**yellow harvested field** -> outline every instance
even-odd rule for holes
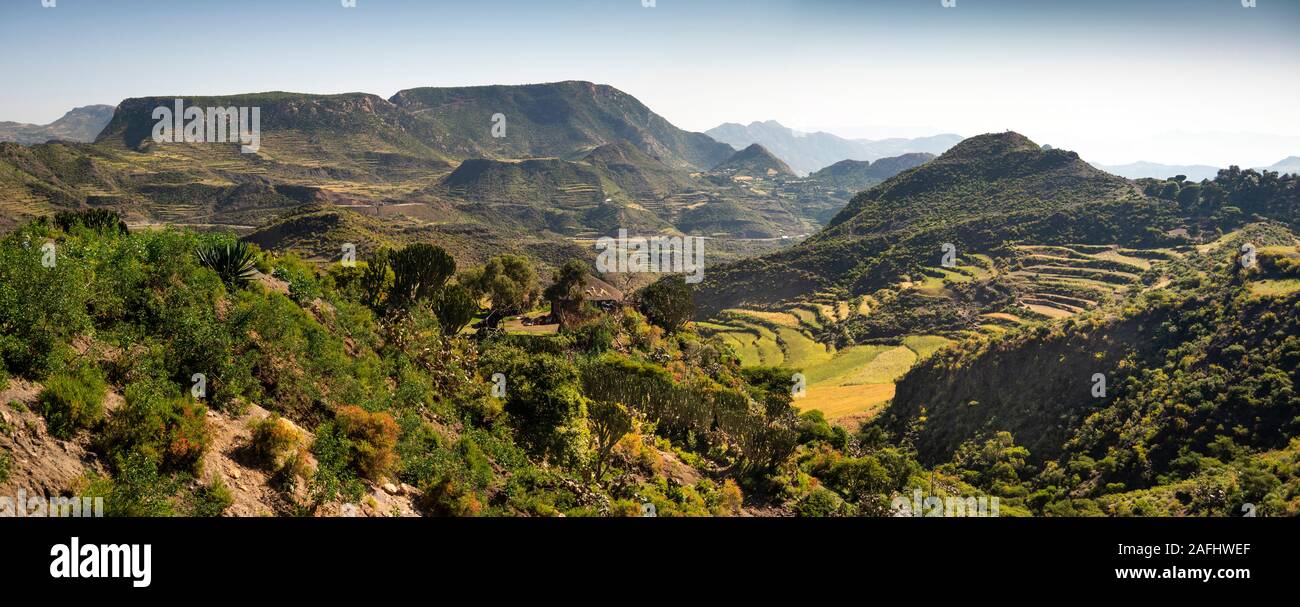
[[[808,387],[806,396],[795,400],[794,404],[802,411],[819,410],[829,419],[881,409],[883,405],[894,396],[895,388],[893,383],[840,386],[821,385]]]
[[[903,375],[917,361],[917,355],[910,349],[904,346],[899,346],[886,351],[874,357],[869,363],[846,376],[842,384],[872,384],[891,383]]]
[[[760,320],[787,327],[796,327],[799,323],[799,318],[790,313],[782,312],[776,312],[760,311],[744,309],[731,309],[723,311],[740,315],[752,317]]]
[[[1036,304],[1025,304],[1026,308],[1054,319],[1064,318],[1072,315],[1072,313],[1058,308]]]

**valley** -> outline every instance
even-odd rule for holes
[[[1009,515],[1222,514],[1250,493],[1275,513],[1295,513],[1296,471],[1295,433],[1287,416],[1296,372],[1295,299],[1300,291],[1296,176],[1230,167],[1210,179],[1124,179],[1011,131],[956,138],[937,151],[834,163],[802,172],[759,142],[738,148],[678,129],[624,92],[588,82],[540,85],[408,89],[393,96],[268,93],[182,100],[192,107],[259,107],[263,127],[256,151],[242,154],[238,144],[154,142],[149,111],[169,97],[127,99],[93,142],[0,143],[0,225],[8,231],[0,264],[4,361],[22,395],[19,412],[40,411],[46,429],[33,435],[79,456],[44,475],[72,482],[109,470],[96,486],[130,494],[132,474],[166,475],[178,484],[166,505],[129,502],[114,513],[202,513],[229,482],[238,513],[329,514],[367,500],[387,503],[404,515],[619,515],[653,504],[663,515],[884,515],[891,495],[923,485],[950,494],[997,494]],[[596,263],[599,239],[622,235],[700,238],[705,268],[689,277],[605,271]],[[58,244],[61,265],[33,286],[32,238]],[[214,398],[201,404],[178,391],[194,366],[211,373]],[[224,438],[220,471],[202,470],[211,431]],[[1225,501],[1202,503],[1184,496],[1207,485],[1228,487]],[[1273,479],[1257,492],[1239,479],[1271,464]],[[132,434],[151,407],[163,407],[165,420]],[[119,356],[127,350],[158,359],[147,367]],[[244,460],[231,449],[261,449],[263,460]],[[74,404],[97,394],[112,410]],[[495,115],[505,115],[503,138],[492,134]],[[1097,397],[1086,381],[1100,376],[1107,384]],[[1232,382],[1251,386],[1249,395],[1222,388]]]

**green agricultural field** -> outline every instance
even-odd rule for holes
[[[1262,280],[1251,282],[1249,287],[1252,295],[1263,297],[1276,296],[1285,296],[1300,291],[1300,279],[1291,278],[1289,279],[1274,279]]]
[[[923,359],[929,356],[938,350],[952,343],[952,340],[941,336],[927,335],[919,335],[915,336],[909,336],[903,339],[903,344],[909,348],[916,354],[919,359]]]

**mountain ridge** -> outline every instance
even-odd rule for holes
[[[945,134],[915,138],[893,138],[877,140],[863,139],[849,139],[825,132],[803,133],[787,128],[775,120],[751,122],[748,126],[737,123],[725,123],[704,132],[714,138],[739,149],[754,143],[759,143],[790,165],[798,174],[809,174],[843,160],[874,161],[883,158],[918,152],[940,154],[963,138],[957,135]]]
[[[26,145],[38,144],[53,140],[60,140],[87,143],[93,141],[108,123],[114,111],[114,106],[100,104],[77,107],[67,112],[60,118],[46,125],[41,125],[13,122],[0,122],[0,142],[13,142]]]

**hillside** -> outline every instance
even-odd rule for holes
[[[765,177],[773,178],[779,176],[795,177],[795,174],[788,165],[759,144],[753,144],[733,154],[726,160],[713,168],[711,171],[730,176]]]
[[[1294,387],[1300,380],[1300,330],[1294,310],[1300,303],[1300,248],[1295,234],[1277,225],[1257,224],[1208,245],[1189,249],[1169,271],[1172,282],[1128,301],[1062,322],[969,339],[917,365],[899,380],[895,397],[880,420],[881,427],[914,443],[923,462],[934,464],[951,460],[964,449],[994,438],[1026,448],[1025,461],[1041,474],[1021,477],[1031,491],[1042,489],[1038,508],[1057,500],[1062,513],[1097,508],[1108,514],[1232,514],[1248,501],[1277,513],[1297,513],[1292,472],[1276,468],[1270,462],[1298,456]],[[1252,243],[1261,250],[1258,266],[1243,271],[1237,260],[1242,243]],[[1262,468],[1277,473],[1251,479]],[[1216,486],[1217,496],[1197,493]],[[1097,391],[1098,377],[1104,377],[1105,391]]]
[[[830,221],[829,228],[792,248],[714,270],[701,291],[700,310],[703,315],[744,304],[769,304],[839,287],[857,296],[921,273],[926,266],[938,266],[942,243],[953,243],[963,253],[989,252],[1010,240],[1024,239],[1042,243],[1082,241],[1110,222],[1098,219],[1113,214],[1148,217],[1170,214],[1168,206],[1143,200],[1135,184],[1091,168],[1072,152],[1043,149],[1017,133],[1002,133],[971,137],[939,157],[888,180],[856,197]],[[1097,234],[1091,237],[1133,243],[1152,240],[1150,224],[1116,223],[1127,234]]]
[[[0,122],[0,142],[14,142],[25,145],[44,143],[51,140],[56,140],[87,143],[93,141],[108,123],[114,112],[114,107],[106,105],[91,105],[72,109],[55,121],[46,125],[39,125],[11,122]]]
[[[897,174],[925,163],[934,158],[934,154],[922,153],[912,153],[894,157],[884,158],[874,161],[843,160],[812,173],[809,178],[836,188],[854,193],[865,190]]]

